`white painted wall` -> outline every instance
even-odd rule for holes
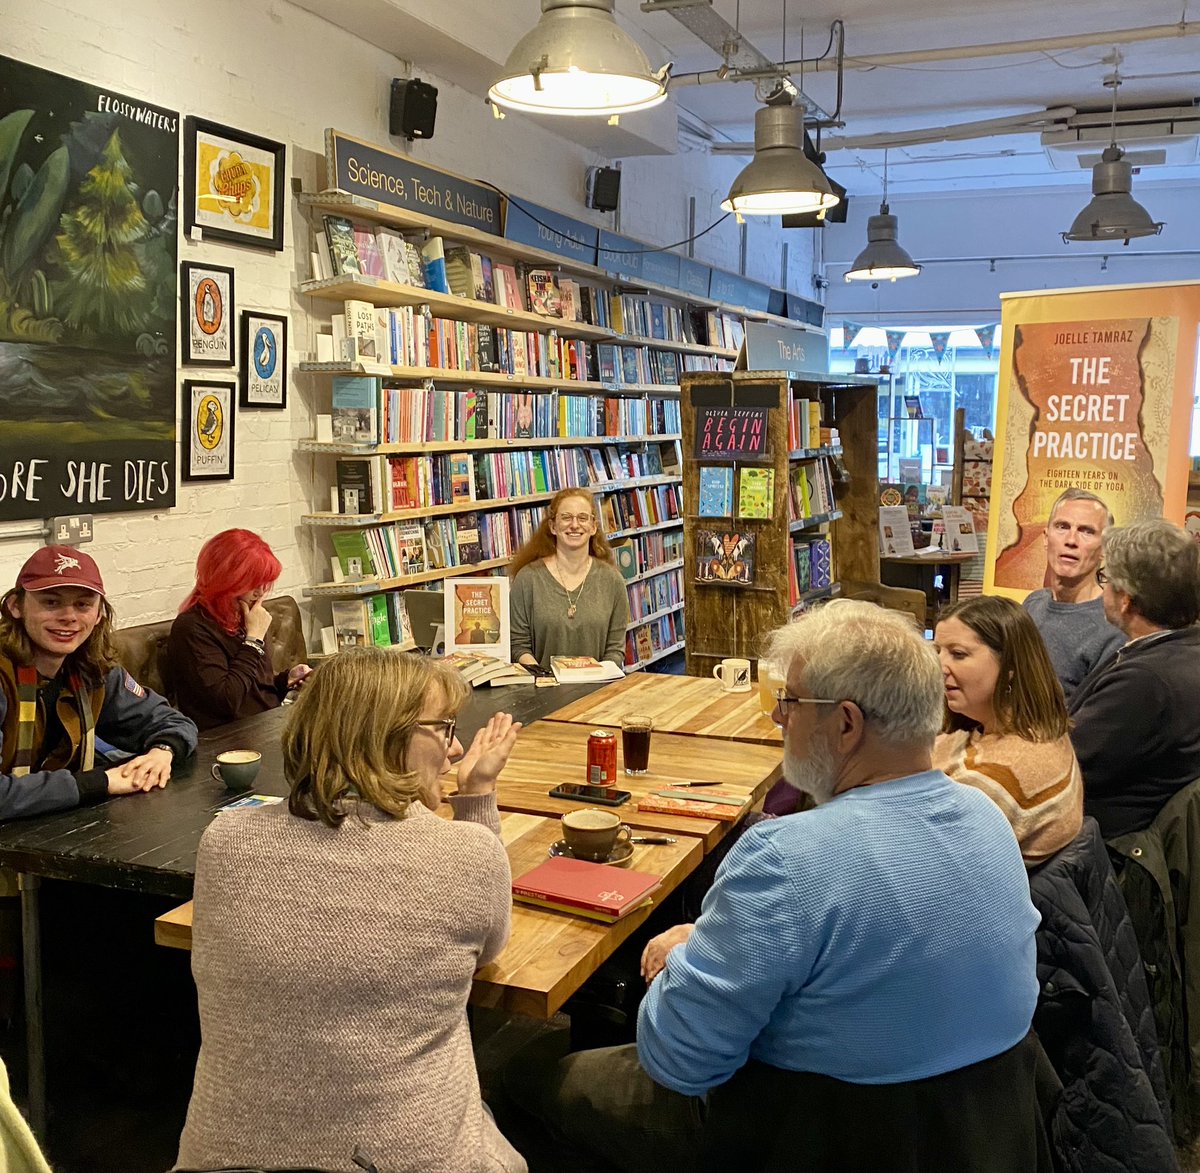
[[[189,5],[177,0],[124,0],[120,5],[99,5],[90,0],[0,0],[4,54],[185,113],[195,114],[285,142],[290,172],[312,191],[320,178],[324,128],[331,126],[373,142],[388,143],[386,103],[390,79],[405,72],[401,60],[283,0],[214,0]],[[177,508],[165,512],[101,515],[89,551],[100,564],[122,626],[171,616],[191,586],[195,555],[205,538],[232,525],[246,526],[264,535],[284,564],[278,591],[298,595],[303,586],[328,575],[324,543],[298,524],[301,513],[316,506],[333,462],[296,453],[295,442],[312,434],[312,413],[328,409],[328,382],[292,373],[288,412],[241,412],[237,422],[236,480],[207,486],[179,485]],[[601,160],[570,141],[570,126],[555,134],[515,115],[497,123],[481,101],[424,70],[417,70],[440,89],[436,137],[414,147],[415,158],[477,178],[582,219],[612,221],[582,207],[585,167]],[[288,205],[285,251],[275,255],[231,245],[180,243],[180,258],[235,266],[237,306],[288,312],[291,318],[292,362],[300,361],[310,346],[309,306],[294,295],[295,281],[308,276],[307,231]],[[685,237],[687,191],[699,190],[701,210],[719,201],[731,176],[707,177],[709,161],[702,156],[644,161],[626,168],[621,231],[666,244]],[[751,229],[748,275],[779,284],[779,250],[768,229]],[[697,258],[738,270],[739,238],[731,221],[697,245]],[[7,586],[37,541],[4,538],[18,523],[1,523],[0,528],[0,584]],[[809,293],[807,259],[794,254],[791,267],[798,292]]]
[[[1165,227],[1160,235],[1131,241],[1129,246],[1063,243],[1060,236],[1090,198],[1090,176],[1082,171],[1077,187],[1004,192],[967,192],[892,198],[891,211],[899,218],[899,241],[925,268],[919,276],[872,288],[869,282],[844,282],[843,273],[866,243],[866,220],[879,209],[878,196],[853,199],[847,224],[825,228],[828,321],[834,324],[845,318],[861,323],[933,325],[976,324],[999,320],[1001,292],[1107,284],[1195,279],[1200,272],[1200,183],[1167,186],[1148,182],[1145,171],[1134,180],[1133,195]]]

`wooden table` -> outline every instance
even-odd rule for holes
[[[636,811],[637,800],[651,792],[700,779],[719,779],[724,788],[744,791],[749,799],[758,800],[781,775],[781,752],[775,747],[657,732],[652,735],[649,772],[634,777],[622,773],[618,751],[618,786],[632,793],[631,801],[615,809],[630,826],[698,837],[706,854],[735,824],[702,817],[688,817]],[[499,778],[497,793],[500,809],[556,817],[580,807],[579,803],[549,796],[548,791],[562,782],[585,782],[587,740],[592,726],[561,722],[541,721],[521,733],[510,758]],[[663,678],[677,681],[687,678]]]
[[[571,702],[549,714],[545,720],[605,727],[619,727],[622,716],[631,713],[648,716],[654,720],[655,742],[660,732],[682,734],[775,746],[782,746],[782,732],[761,708],[757,689],[741,693],[724,692],[715,678],[673,676],[638,673],[612,683],[587,696]]]
[[[635,845],[631,868],[664,876],[662,886],[654,896],[652,904],[612,925],[551,910],[514,903],[511,939],[499,957],[476,973],[471,994],[471,1002],[548,1019],[648,916],[656,905],[694,870],[703,856],[700,839],[682,835],[674,845]],[[558,819],[506,811],[501,817],[501,834],[514,876],[521,876],[546,859],[549,845],[561,836]],[[191,949],[192,903],[188,902],[155,920],[155,939],[160,945]],[[438,814],[449,818],[449,807],[441,807]]]

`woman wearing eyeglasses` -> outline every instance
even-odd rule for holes
[[[511,877],[500,835],[494,786],[520,728],[506,713],[493,718],[464,751],[455,736],[455,714],[469,689],[455,671],[426,658],[366,647],[344,651],[313,672],[292,711],[283,734],[282,756],[291,791],[287,804],[220,814],[204,833],[197,857],[192,962],[203,1036],[177,1167],[348,1168],[356,1145],[381,1168],[425,1173],[482,1170],[521,1173],[527,1164],[501,1135],[481,1100],[466,1014],[473,973],[498,955],[510,935]],[[436,817],[444,773],[457,761],[457,791],[449,800],[454,819]]]
[[[630,619],[626,586],[615,564],[612,550],[600,529],[593,497],[586,488],[572,488],[559,491],[549,504],[540,526],[515,556],[509,569],[514,578],[510,599],[512,659],[528,666],[550,667],[550,656],[589,656],[624,666],[626,629]]]
[[[933,637],[943,669],[946,710],[944,730],[936,740],[932,764],[955,780],[985,791],[1008,817],[1028,866],[1037,865],[1068,844],[1082,828],[1083,782],[1069,734],[1069,723],[1064,695],[1043,640],[1030,614],[1006,598],[982,596],[955,603],[941,612]]]

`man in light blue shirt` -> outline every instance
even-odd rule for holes
[[[579,1053],[558,1064],[558,1085],[534,1107],[554,1131],[629,1171],[693,1167],[702,1125],[704,1096],[752,1060],[788,1071],[814,1073],[852,1084],[899,1084],[952,1072],[1009,1051],[1027,1036],[1038,992],[1034,932],[1040,917],[1031,903],[1025,867],[1008,820],[984,794],[931,769],[931,749],[943,715],[943,677],[935,654],[904,616],[863,603],[838,601],[773,633],[767,658],[787,676],[773,717],[784,729],[784,777],[818,801],[815,810],[757,824],[745,833],[721,865],[695,926],[678,926],[650,943],[642,963],[651,985],[639,1013],[635,1065],[629,1047]]]

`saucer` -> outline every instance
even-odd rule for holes
[[[593,861],[602,862],[615,866],[628,866],[631,861],[633,853],[633,846],[629,843],[620,843],[614,849],[612,853],[606,861]],[[551,857],[575,858],[572,851],[564,840],[560,839],[550,846],[548,853]]]

